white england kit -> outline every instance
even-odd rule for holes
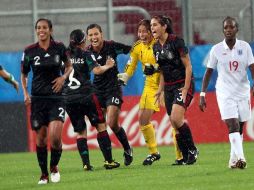
[[[233,118],[237,118],[241,121],[247,121],[250,117],[251,112],[250,103],[250,83],[247,76],[247,72],[249,65],[253,64],[254,60],[252,52],[250,45],[246,42],[241,40],[237,40],[232,50],[230,50],[225,41],[225,40],[213,46],[210,52],[210,55],[207,66],[208,68],[217,69],[218,73],[218,77],[216,83],[216,94],[221,116],[223,120]]]

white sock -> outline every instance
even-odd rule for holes
[[[242,139],[240,133],[238,132],[233,132],[235,133],[231,133],[229,134],[229,138],[231,145],[231,146],[233,150],[232,150],[235,154],[238,160],[239,159],[245,159],[244,156],[242,143]]]

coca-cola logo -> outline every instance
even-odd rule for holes
[[[129,104],[124,107],[120,114],[119,120],[121,125],[125,130],[128,137],[129,142],[131,146],[141,146],[145,145],[145,141],[141,132],[138,120],[138,114],[139,106],[136,99],[133,104]],[[167,145],[173,143],[172,134],[172,128],[167,114],[164,110],[162,114],[157,113],[153,115],[152,123],[156,131],[156,137],[158,145]],[[67,114],[66,120],[64,124],[63,135],[63,149],[76,149],[76,134],[73,130],[73,127]],[[87,132],[88,146],[91,148],[98,148],[97,137],[97,133],[96,128],[92,127],[88,119],[86,117],[87,128]],[[121,147],[121,145],[110,128],[108,127],[108,131],[113,147]]]

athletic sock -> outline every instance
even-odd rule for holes
[[[51,149],[51,155],[50,164],[50,168],[51,168],[58,165],[59,161],[61,157],[62,152],[62,148],[60,149],[54,149],[52,146]]]
[[[100,148],[103,154],[105,161],[107,161],[111,162],[112,160],[112,152],[111,141],[109,137],[108,132],[105,130],[106,131],[98,132],[97,136],[97,140]]]
[[[83,165],[90,165],[89,154],[87,142],[87,139],[85,138],[79,138],[75,141],[77,141],[77,147],[82,160]]]
[[[191,131],[188,125],[186,124],[188,123],[184,123],[179,129],[178,127],[178,130],[183,141],[185,143],[189,150],[196,150],[196,148],[194,144]]]
[[[38,161],[42,174],[48,175],[47,162],[47,149],[46,145],[45,147],[42,147],[36,146],[36,152]]]
[[[120,130],[117,132],[115,132],[115,134],[118,140],[119,140],[123,147],[125,151],[129,150],[131,148],[129,144],[127,136],[124,129],[121,127],[120,126]]]
[[[231,133],[230,132],[229,137],[230,142],[235,154],[236,154],[238,160],[239,159],[245,159],[244,156],[242,142],[241,136],[239,132],[233,132],[235,133]]]
[[[174,146],[175,148],[176,160],[180,160],[183,159],[183,156],[181,151],[178,145],[176,138],[176,132],[175,128],[172,128],[172,133]]]
[[[182,136],[180,135],[182,134],[176,134],[175,137],[179,148],[182,153],[183,158],[185,162],[188,160],[188,150],[189,150],[185,142],[184,141]]]
[[[143,134],[146,144],[149,150],[150,154],[153,154],[158,152],[156,139],[155,136],[155,131],[153,126],[150,122],[148,125],[142,126],[141,125],[141,130]]]

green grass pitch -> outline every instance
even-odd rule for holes
[[[103,167],[102,153],[98,150],[90,150],[90,157],[91,163],[96,169],[92,172],[86,172],[82,170],[81,164],[81,160],[77,151],[64,151],[59,165],[61,176],[61,182],[56,184],[50,183],[46,185],[37,185],[40,175],[40,171],[37,162],[36,153],[20,153],[0,154],[0,190],[22,190],[38,189],[67,190],[122,190],[164,190],[168,189],[177,190],[250,190],[254,189],[254,142],[244,143],[244,149],[247,160],[247,164],[248,168],[243,170],[237,169],[228,169],[229,149],[229,144],[198,144],[200,152],[198,160],[195,165],[187,166],[170,166],[174,159],[174,150],[172,146],[168,146],[158,147],[162,157],[160,161],[156,162],[151,166],[143,166],[142,163],[147,154],[147,148],[143,147],[138,148],[134,146],[134,159],[133,164],[127,167],[123,165],[122,149],[113,149],[114,158],[121,163],[121,167],[113,170],[105,170]]]

